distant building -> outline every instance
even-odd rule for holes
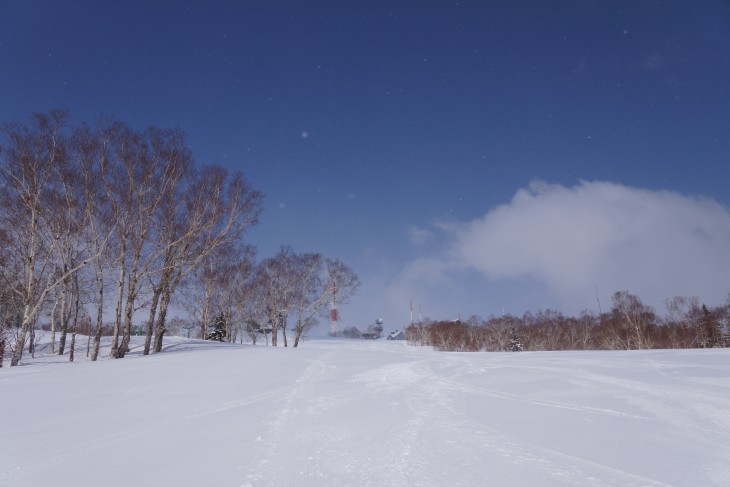
[[[387,340],[405,340],[405,335],[403,331],[395,330],[397,331],[392,332],[388,335]]]

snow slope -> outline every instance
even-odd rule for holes
[[[730,350],[519,353],[440,353],[394,341],[310,340],[297,349],[244,346],[171,338],[164,353],[142,358],[136,349],[124,359],[88,363],[81,352],[72,364],[47,356],[24,360],[24,366],[0,369],[0,485],[25,486],[69,485],[86,486],[568,486],[730,486]]]

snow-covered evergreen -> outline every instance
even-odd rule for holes
[[[517,352],[522,351],[523,347],[522,343],[516,329],[512,328],[510,335],[509,344],[509,350],[513,352]]]
[[[210,340],[224,342],[226,335],[226,320],[224,315],[225,314],[221,313],[214,318],[212,329],[213,329],[206,337],[207,340]]]

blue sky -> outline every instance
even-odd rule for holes
[[[440,319],[554,308],[570,313],[597,308],[596,293],[606,309],[613,291],[627,289],[661,310],[662,299],[676,295],[696,295],[710,304],[722,304],[730,291],[730,169],[730,4],[723,1],[682,1],[344,2],[28,1],[0,0],[0,120],[26,120],[31,112],[60,107],[69,109],[75,121],[91,121],[99,113],[112,114],[134,126],[156,125],[186,129],[196,159],[241,170],[266,197],[261,223],[247,236],[263,257],[273,254],[281,243],[343,259],[359,274],[363,284],[359,297],[341,311],[345,323],[365,327],[381,315],[390,330],[407,324],[411,300],[416,313]]]

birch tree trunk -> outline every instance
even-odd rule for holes
[[[32,326],[30,330],[29,343],[29,352],[34,359],[35,355],[35,326]]]
[[[100,273],[99,269],[97,269],[97,310],[96,327],[94,339],[94,343],[91,356],[91,361],[96,361],[98,357],[103,326],[103,313],[104,303],[103,299],[104,293],[104,288],[103,277]]]
[[[149,355],[151,346],[154,324],[155,322],[158,304],[162,293],[161,284],[154,287],[152,299],[150,305],[150,312],[148,322],[145,328],[145,341],[143,355]]]
[[[153,349],[154,353],[162,352],[163,338],[165,331],[165,324],[166,316],[171,299],[171,290],[168,286],[163,292],[161,298],[161,302],[155,330],[155,336]]]
[[[120,242],[119,271],[117,301],[115,312],[115,320],[114,324],[110,355],[111,357],[116,358],[119,346],[119,336],[122,320],[122,305],[124,294],[124,290],[126,265],[126,235],[122,235]]]
[[[81,302],[79,282],[79,278],[78,273],[74,273],[72,279],[73,279],[72,286],[72,291],[74,295],[73,316],[72,336],[69,357],[69,361],[73,362],[74,358],[76,337],[78,322],[78,317],[81,306]]]
[[[56,354],[56,312],[58,304],[59,299],[57,289],[54,295],[54,304],[51,313],[51,344],[50,346],[51,350],[51,354]]]
[[[123,335],[121,343],[117,351],[115,358],[123,358],[129,350],[129,346],[131,335],[132,320],[134,311],[134,303],[137,297],[138,287],[138,282],[137,267],[139,260],[139,254],[135,254],[132,269],[128,280],[127,297],[124,313],[124,320]]]
[[[61,319],[61,326],[60,333],[58,354],[59,356],[63,355],[65,351],[66,337],[68,327],[68,323],[70,315],[68,308],[68,282],[64,281],[62,285]]]

